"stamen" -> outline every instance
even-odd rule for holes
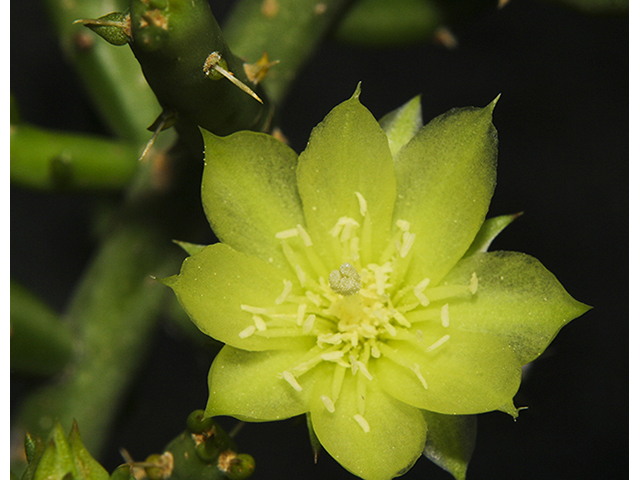
[[[313,328],[316,319],[316,315],[314,314],[310,314],[306,319],[303,324],[302,326],[304,334],[305,333],[310,333]]]
[[[394,311],[392,315],[392,316],[400,325],[404,327],[409,328],[411,327],[411,323],[398,311]]]
[[[339,364],[337,364],[335,369],[333,378],[332,383],[332,398],[337,400],[340,394],[346,371],[345,367]]]
[[[368,370],[366,366],[363,362],[358,360],[356,363],[360,370],[363,374],[368,380],[373,380],[373,376],[371,374]]]
[[[283,373],[282,371],[282,378],[288,382],[295,390],[299,392],[302,391],[302,387],[300,385],[297,381],[295,377],[292,373],[288,371],[284,371]]]
[[[304,317],[307,306],[307,304],[306,303],[302,303],[298,305],[296,318],[296,322],[298,326],[302,326],[304,321]]]
[[[344,352],[340,350],[329,352],[328,352],[321,355],[321,358],[326,361],[336,361],[344,356]]]
[[[442,337],[434,343],[425,349],[425,352],[429,352],[439,347],[449,340],[451,335],[447,334]]]
[[[299,232],[297,228],[293,228],[295,229],[291,229],[278,232],[275,235],[276,238],[281,240],[295,237],[299,235]]]
[[[305,293],[305,294],[309,300],[319,307],[322,303],[322,298],[317,294],[309,290],[308,289]]]
[[[397,330],[388,322],[386,322],[382,324],[383,328],[392,336],[395,337],[397,334]]]
[[[244,305],[240,305],[240,308],[244,311],[254,314],[260,314],[264,315],[268,313],[267,309],[265,308],[259,307],[255,307],[242,304]]]
[[[398,221],[397,219],[396,225],[401,231],[405,232],[409,231],[410,227],[410,222],[403,220],[399,219]]]
[[[304,271],[300,265],[296,263],[295,268],[295,272],[301,286],[305,286],[306,282],[306,275]]]
[[[241,339],[244,339],[249,337],[254,334],[256,330],[256,326],[252,325],[247,327],[238,334]]]
[[[359,203],[360,213],[364,218],[367,212],[367,203],[363,196],[360,192],[354,192],[357,197]]]
[[[408,254],[415,240],[415,235],[408,232],[404,232],[402,236],[402,243],[399,252],[401,258],[405,258]]]
[[[476,294],[478,289],[478,279],[476,273],[477,272],[473,272],[471,278],[469,288],[471,294]]]
[[[349,357],[352,375],[354,375],[355,376],[358,370],[358,367],[357,360],[353,354],[350,354]]]
[[[288,280],[284,279],[283,281],[284,285],[284,289],[282,293],[276,298],[275,303],[277,305],[284,303],[284,302],[291,291],[292,289],[292,282]]]
[[[263,318],[258,315],[253,315],[253,319],[256,327],[258,331],[266,331],[267,327],[265,322]]]
[[[309,247],[313,245],[311,238],[307,232],[302,226],[302,225],[298,224],[296,227],[298,233],[301,238],[302,239],[305,246]]]
[[[334,403],[331,399],[331,398],[323,394],[320,398],[326,408],[330,413],[334,413],[335,411],[335,407]]]
[[[374,358],[380,358],[381,353],[376,344],[374,343],[371,347],[371,356]]]
[[[443,305],[441,309],[441,322],[443,327],[449,327],[449,305],[448,303],[444,305]]]
[[[335,238],[340,237],[340,241],[344,243],[348,241],[352,236],[352,231],[361,225],[357,221],[349,217],[340,217],[333,228],[329,232],[330,235]]]
[[[342,343],[342,338],[340,334],[325,333],[327,334],[318,335],[317,342],[318,346],[322,346],[323,343],[335,345],[338,345]]]
[[[353,419],[358,423],[365,433],[367,433],[370,431],[370,427],[366,419],[361,415],[357,414],[353,416]]]
[[[416,375],[421,383],[425,389],[425,390],[429,388],[428,387],[426,381],[420,371],[420,365],[416,363],[411,369]]]

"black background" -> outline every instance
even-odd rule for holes
[[[519,250],[537,257],[553,272],[574,297],[596,308],[563,329],[546,353],[534,363],[516,398],[516,404],[529,406],[515,423],[507,414],[492,413],[480,415],[477,447],[468,472],[468,479],[612,479],[628,477],[628,87],[628,19],[592,17],[537,1],[513,0],[507,7],[455,30],[460,45],[454,51],[430,44],[401,49],[368,50],[327,42],[301,73],[283,108],[281,126],[296,151],[303,149],[310,131],[333,106],[351,96],[357,82],[363,81],[361,101],[378,117],[421,93],[425,121],[455,106],[485,106],[499,93],[503,94],[493,117],[500,136],[498,185],[489,215],[526,212],[494,242],[494,249]],[[96,245],[89,222],[95,198],[87,194],[52,195],[11,188],[11,273],[61,312]],[[206,400],[206,374],[212,354],[197,348],[176,330],[166,325],[156,331],[151,354],[135,383],[102,460],[110,471],[120,462],[118,447],[126,447],[137,460],[159,450],[183,428],[183,421],[191,410],[203,407]],[[104,131],[71,68],[63,60],[39,3],[34,0],[11,1],[11,86],[26,121],[62,129],[95,132]],[[246,425],[237,438],[241,449],[254,455],[259,467],[254,479],[353,478],[325,454],[314,467],[304,423],[295,419],[283,422]],[[404,478],[452,478],[423,458]],[[31,383],[12,377],[12,412]],[[212,6],[222,23],[231,2],[225,0]]]

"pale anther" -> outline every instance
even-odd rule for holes
[[[321,358],[326,361],[336,361],[341,358],[343,357],[344,353],[343,351],[332,351],[334,352],[329,352],[322,354],[321,353]]]
[[[357,414],[353,416],[353,418],[360,426],[365,433],[367,433],[370,431],[370,427],[366,419],[361,415]]]
[[[442,337],[437,341],[425,349],[426,352],[429,352],[439,347],[449,340],[451,335],[447,334]]]
[[[320,306],[322,303],[322,298],[317,294],[309,290],[308,289],[305,293],[305,294],[309,300],[317,306]]]
[[[428,390],[428,387],[426,381],[420,371],[420,365],[416,363],[411,369],[416,375],[424,388]]]
[[[478,279],[475,271],[474,273],[473,271],[470,282],[469,289],[472,294],[476,294],[478,289]]]
[[[441,309],[441,322],[443,327],[449,327],[449,305],[448,303],[444,305],[443,305]]]
[[[297,381],[295,377],[292,373],[288,371],[283,371],[282,374],[283,379],[287,381],[296,391],[302,391],[302,388]]]
[[[302,326],[304,321],[304,317],[307,305],[306,303],[302,303],[298,305],[296,318],[296,322],[298,326]]]
[[[311,238],[304,228],[303,229],[302,225],[298,224],[296,227],[299,235],[303,241],[304,245],[308,247],[309,247],[313,245]]]
[[[291,291],[292,289],[292,282],[288,280],[284,279],[286,280],[283,280],[284,285],[284,289],[282,293],[276,298],[275,303],[277,305],[284,303],[284,302]]]
[[[358,368],[357,360],[353,354],[350,354],[349,357],[352,375],[356,375]]]
[[[401,258],[405,258],[408,254],[415,240],[415,235],[408,232],[404,232],[402,238],[402,243],[399,252]]]
[[[365,217],[367,210],[367,203],[363,196],[360,192],[354,192],[357,197],[359,203],[359,207],[361,216]]]
[[[410,223],[407,221],[403,220],[399,219],[401,220],[397,220],[396,225],[398,228],[404,232],[406,232],[408,231],[410,227]]]
[[[252,325],[250,325],[243,330],[238,334],[241,339],[244,339],[249,337],[254,334],[256,330],[256,326]]]
[[[334,226],[329,232],[332,237],[336,237],[341,236],[341,240],[345,241],[344,237],[349,238],[352,228],[361,226],[358,222],[351,218],[346,216],[344,217],[340,217]],[[345,230],[347,231],[345,234]]]
[[[362,283],[360,276],[354,266],[349,263],[343,263],[339,270],[333,270],[329,276],[329,283],[332,290],[336,293],[346,296],[354,295],[356,293],[361,289]]]
[[[373,376],[371,374],[368,370],[366,366],[363,362],[358,360],[357,362],[356,362],[360,370],[363,374],[368,380],[373,380]]]
[[[258,315],[253,314],[253,317],[254,323],[258,331],[266,331],[267,327],[265,322],[263,318]]]
[[[310,314],[303,323],[302,328],[303,326],[303,331],[304,333],[308,333],[312,331],[316,319],[316,315],[314,314]]]
[[[254,314],[267,314],[267,309],[260,307],[255,307],[242,304],[244,305],[240,305],[241,310]]]
[[[293,229],[286,230],[276,233],[276,235],[275,235],[277,239],[285,239],[295,237],[299,235],[299,231],[295,228]]]
[[[331,398],[323,394],[320,398],[326,408],[330,413],[334,413],[335,412],[335,408],[334,403],[331,399]]]

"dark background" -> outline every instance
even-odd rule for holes
[[[538,1],[513,0],[507,7],[454,30],[460,44],[454,51],[430,44],[400,49],[368,50],[327,42],[301,73],[283,109],[281,126],[296,151],[303,149],[310,131],[331,108],[351,95],[358,80],[363,82],[362,102],[378,117],[421,93],[425,121],[455,106],[486,105],[499,93],[503,94],[493,117],[500,136],[498,182],[490,216],[525,211],[494,243],[494,249],[521,250],[542,260],[575,298],[596,307],[563,329],[546,353],[533,364],[516,398],[516,405],[528,405],[515,423],[507,414],[492,413],[480,415],[477,447],[468,472],[468,479],[615,479],[628,477],[628,19],[593,17]],[[61,312],[96,245],[90,226],[95,197],[87,194],[52,195],[11,188],[11,274]],[[212,353],[199,349],[174,328],[164,324],[156,332],[150,357],[144,366],[127,401],[102,461],[110,471],[121,461],[117,449],[124,446],[138,460],[158,451],[183,428],[183,421],[191,410],[203,407],[206,400],[206,376]],[[63,129],[94,132],[104,131],[72,71],[63,60],[37,0],[11,1],[11,86],[26,121]],[[314,467],[304,423],[295,419],[284,422],[246,425],[237,438],[241,450],[253,454],[259,467],[255,479],[353,478],[325,454]],[[452,478],[422,458],[404,479]],[[12,412],[31,383],[12,377]],[[215,2],[214,11],[222,21],[231,1]]]

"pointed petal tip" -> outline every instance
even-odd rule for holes
[[[494,109],[502,94],[500,93],[489,103],[488,108],[489,106],[492,112]]]
[[[353,94],[351,98],[352,99],[360,100],[359,99],[361,93],[361,89],[362,81],[359,81]]]
[[[162,278],[152,277],[157,281],[168,287],[173,288],[177,283],[178,279],[178,275],[173,275],[168,277]]]

